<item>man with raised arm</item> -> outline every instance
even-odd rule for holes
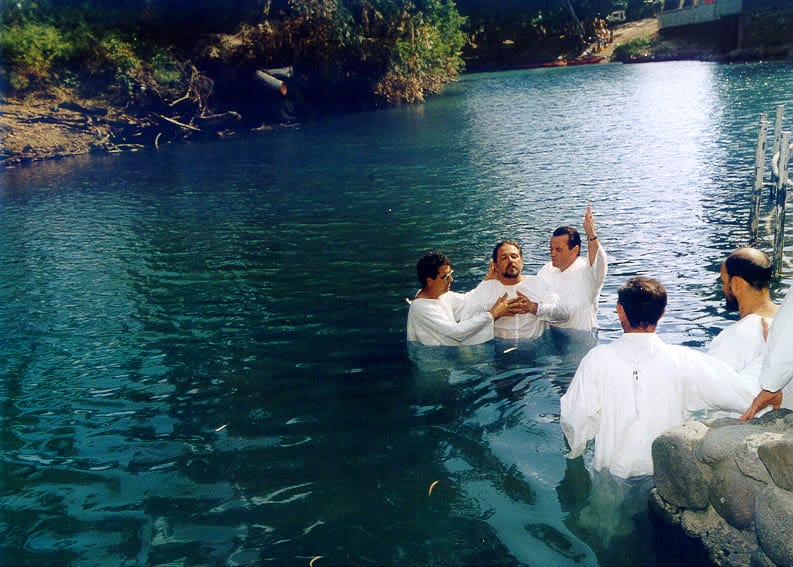
[[[653,475],[651,448],[653,440],[663,432],[686,421],[694,412],[707,409],[740,411],[758,391],[749,387],[748,382],[719,360],[687,347],[666,344],[655,333],[658,322],[665,311],[667,296],[664,286],[656,279],[645,277],[632,277],[618,291],[617,314],[624,332],[617,341],[595,347],[583,358],[567,391],[561,398],[560,424],[570,447],[568,458],[575,458],[583,453],[589,440],[595,438],[593,467],[622,478]]]
[[[493,251],[489,276],[469,293],[463,313],[464,318],[486,311],[494,301],[505,294],[511,299],[516,298],[522,301],[526,308],[525,312],[503,317],[494,324],[494,333],[496,337],[508,339],[538,339],[550,323],[559,323],[568,319],[569,315],[568,309],[562,304],[560,298],[543,279],[537,276],[527,276],[522,274],[523,264],[522,250],[519,244],[512,240],[506,240],[497,244]]]
[[[497,299],[485,310],[464,318],[462,312],[466,299],[465,295],[450,291],[453,280],[453,272],[449,258],[442,253],[428,253],[418,260],[416,269],[421,288],[411,303],[407,323],[407,340],[429,346],[455,346],[479,344],[493,339],[493,324],[495,320],[508,315],[523,312],[528,308],[522,299],[509,300],[505,294]]]
[[[607,273],[607,257],[605,251],[598,238],[591,206],[587,205],[583,223],[587,241],[587,259],[580,258],[581,238],[579,232],[574,227],[560,227],[553,232],[550,243],[551,260],[540,269],[538,275],[547,281],[571,312],[567,321],[551,323],[556,327],[589,331],[597,328],[597,316],[599,296]]]
[[[767,330],[778,309],[777,305],[771,300],[770,285],[773,273],[773,267],[770,258],[761,250],[743,246],[731,253],[721,265],[720,276],[723,291],[728,309],[738,311],[740,320],[720,332],[710,345],[708,353],[723,361],[736,371],[759,381],[763,358],[766,352],[766,340]]]

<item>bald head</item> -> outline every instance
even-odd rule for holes
[[[758,290],[769,289],[773,273],[773,267],[770,258],[762,251],[758,249],[749,247],[743,247],[736,250],[728,256],[724,262],[723,267],[728,278],[739,277],[746,281],[753,289]]]

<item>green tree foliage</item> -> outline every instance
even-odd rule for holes
[[[0,31],[0,50],[2,54],[3,66],[16,71],[9,78],[12,89],[20,90],[32,87],[40,87],[44,85],[50,80],[55,64],[69,55],[69,48],[65,44],[62,32],[55,26],[42,23],[23,23],[18,25],[4,26]]]
[[[466,38],[460,28],[464,23],[452,0],[240,0],[232,3],[221,0],[49,0],[19,0],[0,4],[0,65],[11,90],[53,88],[63,84],[65,76],[78,77],[85,83],[106,81],[106,91],[131,100],[142,91],[159,91],[190,76],[187,71],[198,58],[199,45],[212,41],[214,34],[234,35],[239,41],[234,65],[295,65],[315,91],[323,95],[348,94],[352,88],[362,97],[377,96],[389,101],[420,100],[426,91],[435,91],[459,72],[462,62],[459,53]]]
[[[462,70],[464,53],[469,62],[492,59],[512,62],[545,60],[580,47],[595,17],[607,15],[615,6],[631,8],[642,0],[234,0],[17,0],[0,4],[0,75],[11,90],[55,88],[68,83],[93,84],[97,90],[120,97],[125,104],[169,96],[185,89],[199,75],[204,75],[203,91],[225,96],[242,89],[232,81],[251,74],[251,67],[292,65],[300,72],[309,97],[317,101],[378,98],[385,101],[420,101],[427,92],[435,92]],[[233,38],[223,43],[223,57],[206,60],[204,46],[226,36]]]
[[[620,61],[626,61],[632,58],[645,56],[649,54],[649,49],[651,45],[651,40],[648,38],[638,38],[629,41],[616,47],[613,53],[613,59]]]

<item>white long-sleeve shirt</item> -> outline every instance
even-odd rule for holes
[[[494,325],[494,333],[496,337],[511,339],[517,338],[524,339],[535,339],[541,336],[550,322],[561,322],[567,320],[569,316],[569,311],[562,303],[559,297],[544,280],[536,276],[525,276],[518,284],[506,286],[497,280],[487,280],[482,282],[473,290],[467,294],[463,315],[464,319],[490,309],[497,300],[505,294],[510,298],[516,298],[518,290],[532,301],[538,303],[538,310],[536,315],[529,313],[503,317],[499,318]]]
[[[763,361],[760,377],[760,385],[763,389],[774,392],[779,390],[783,391],[782,407],[793,410],[793,292],[788,292],[788,294],[774,317],[774,322],[769,333],[766,354]]]
[[[466,295],[450,291],[435,299],[417,298],[413,300],[410,306],[407,323],[407,340],[431,346],[453,346],[481,344],[493,338],[493,315],[488,311],[474,313],[463,319],[463,308],[466,302]]]
[[[717,358],[725,363],[738,373],[751,377],[759,382],[763,359],[765,355],[767,344],[763,334],[762,315],[750,314],[722,330],[714,339],[708,349],[708,354]],[[765,317],[770,326],[774,319]]]
[[[666,430],[683,423],[695,412],[705,409],[719,409],[729,411],[744,411],[758,390],[751,387],[750,383],[721,362],[703,353],[681,346],[667,345],[655,333],[626,333],[613,343],[595,347],[583,358],[567,391],[561,398],[561,426],[571,448],[568,458],[575,458],[584,452],[588,440],[595,438],[593,467],[597,470],[606,470],[615,476],[625,478],[653,474],[651,446],[654,439]]]
[[[538,275],[545,280],[568,308],[570,312],[570,318],[566,321],[551,324],[556,327],[580,330],[591,330],[597,328],[597,317],[599,296],[607,273],[607,256],[602,244],[598,248],[594,263],[590,265],[588,260],[579,256],[566,270],[562,271],[553,266],[552,262],[548,262],[539,270]]]

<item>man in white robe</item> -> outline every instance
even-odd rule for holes
[[[417,276],[422,287],[411,303],[407,323],[407,340],[429,346],[456,346],[481,344],[493,338],[493,322],[503,316],[521,312],[525,309],[525,302],[519,299],[511,301],[505,296],[496,298],[487,310],[475,313],[469,317],[463,317],[463,309],[466,299],[465,295],[450,291],[453,280],[453,271],[448,257],[439,253],[430,253],[423,256],[417,263]]]
[[[571,450],[567,458],[579,457],[584,451],[588,440],[595,439],[593,468],[623,478],[653,475],[651,448],[653,440],[663,432],[686,421],[694,413],[705,409],[740,410],[756,393],[744,379],[718,360],[686,347],[665,344],[655,333],[656,326],[665,309],[667,296],[661,283],[652,278],[636,277],[628,280],[618,291],[617,314],[625,333],[615,342],[595,347],[583,358],[567,391],[562,397],[560,423]]]
[[[766,352],[766,334],[779,307],[770,298],[770,285],[773,274],[773,266],[769,257],[763,251],[753,248],[743,247],[738,249],[729,255],[722,264],[720,276],[722,283],[722,288],[728,309],[738,311],[740,319],[719,333],[709,347],[708,353],[729,365],[732,369],[759,382],[763,358]]]
[[[607,256],[597,236],[591,206],[588,205],[583,222],[583,226],[586,233],[588,250],[587,259],[580,258],[581,240],[579,232],[573,227],[560,227],[553,232],[550,244],[551,261],[545,264],[537,274],[547,282],[569,310],[570,316],[567,321],[551,323],[560,328],[589,331],[597,328],[597,315],[599,298],[607,272]]]
[[[763,361],[759,382],[762,389],[752,402],[748,410],[739,418],[745,421],[753,418],[757,412],[766,407],[770,406],[774,409],[784,408],[793,409],[793,298],[793,293],[789,292],[779,309],[774,319],[774,323],[769,333],[767,351]]]
[[[551,322],[557,323],[567,320],[569,316],[568,310],[546,282],[537,276],[522,275],[523,261],[521,246],[515,241],[507,240],[500,243],[494,248],[489,277],[468,294],[463,312],[464,319],[487,310],[494,301],[506,294],[507,298],[522,300],[527,307],[525,312],[503,317],[494,323],[494,333],[496,337],[507,339],[534,339],[539,338]]]

